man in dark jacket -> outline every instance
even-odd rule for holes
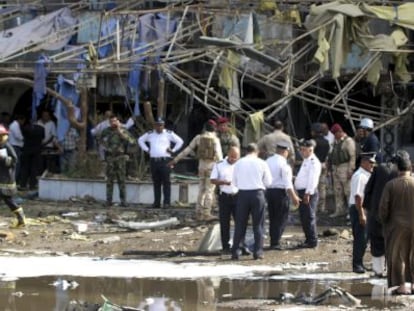
[[[313,123],[311,126],[311,137],[315,140],[316,144],[314,151],[315,154],[321,163],[321,168],[322,168],[318,186],[319,198],[317,210],[320,212],[326,212],[326,199],[327,177],[327,161],[330,149],[330,145],[328,140],[324,137],[323,126],[321,123]]]
[[[398,176],[398,170],[395,164],[396,159],[399,157],[409,159],[409,154],[403,150],[399,150],[390,162],[380,164],[380,165],[375,168],[365,188],[364,206],[368,211],[368,237],[370,241],[370,246],[372,258],[372,266],[375,276],[381,277],[384,275],[385,265],[385,245],[382,225],[379,220],[378,212],[381,196],[386,183],[392,179]]]
[[[21,173],[20,186],[23,191],[27,188],[27,183],[29,183],[30,189],[35,189],[37,186],[37,177],[42,174],[41,168],[42,166],[42,160],[41,156],[42,148],[42,141],[45,136],[45,131],[43,127],[33,122],[28,120],[27,124],[22,128],[22,133],[24,140],[24,144],[22,149],[21,162],[22,160]]]

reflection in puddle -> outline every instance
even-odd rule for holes
[[[363,306],[380,309],[385,307],[392,308],[395,304],[395,300],[385,295],[385,280],[377,280],[370,282],[366,280],[329,281],[317,280],[302,281],[264,278],[252,279],[239,279],[205,278],[194,280],[164,280],[160,279],[61,277],[40,277],[36,278],[24,278],[13,281],[0,281],[0,310],[20,311],[25,310],[59,311],[68,310],[95,310],[97,309],[74,309],[74,301],[78,307],[82,301],[91,304],[103,304],[102,294],[115,304],[153,311],[204,310],[221,310],[225,311],[237,309],[248,310],[257,310],[257,305],[263,299],[283,309],[283,303],[299,304],[302,298],[315,297],[333,286],[338,286],[360,299]],[[329,297],[324,304],[338,306],[341,302],[334,297]],[[67,285],[72,283],[79,285],[72,287]]]

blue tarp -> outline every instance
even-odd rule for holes
[[[55,111],[54,113],[57,120],[57,140],[61,143],[63,140],[65,135],[70,127],[70,123],[68,119],[68,115],[66,107],[59,99],[56,104]],[[72,101],[73,105],[78,107],[79,101],[80,96],[76,89],[75,82],[64,79],[62,75],[59,75],[57,82],[56,87],[57,92],[64,97]],[[79,108],[77,108],[77,114],[79,117]]]

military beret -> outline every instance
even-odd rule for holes
[[[229,119],[225,117],[220,117],[216,119],[217,123],[218,124],[228,123],[229,121]]]
[[[334,134],[340,131],[342,132],[343,130],[341,126],[337,123],[333,124],[330,130],[333,134]]]
[[[207,122],[208,124],[214,127],[218,126],[217,125],[217,124],[213,119],[209,119]]]

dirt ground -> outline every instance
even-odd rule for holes
[[[207,253],[198,251],[200,243],[206,233],[217,221],[202,223],[193,221],[194,207],[172,208],[168,210],[159,210],[140,205],[132,205],[126,208],[116,206],[108,208],[90,198],[77,198],[64,202],[43,201],[33,197],[33,193],[19,193],[29,224],[24,229],[8,229],[13,216],[5,205],[0,210],[0,255],[20,256],[29,255],[56,255],[60,254],[118,258],[139,258],[175,261],[230,261],[230,255],[223,255],[218,252]],[[319,246],[315,249],[297,249],[296,245],[302,242],[304,238],[300,225],[297,212],[292,212],[282,243],[284,250],[265,250],[265,258],[259,261],[253,260],[252,256],[242,256],[239,264],[248,265],[285,263],[326,262],[328,271],[351,271],[352,236],[345,217],[333,220],[325,214],[318,215]],[[115,222],[120,219],[135,222],[149,222],[168,219],[176,216],[180,223],[171,227],[142,230],[129,230],[121,227]],[[78,222],[87,223],[87,231],[79,233],[77,227]],[[268,236],[265,237],[265,248],[269,243]],[[370,262],[369,249],[365,261]]]

